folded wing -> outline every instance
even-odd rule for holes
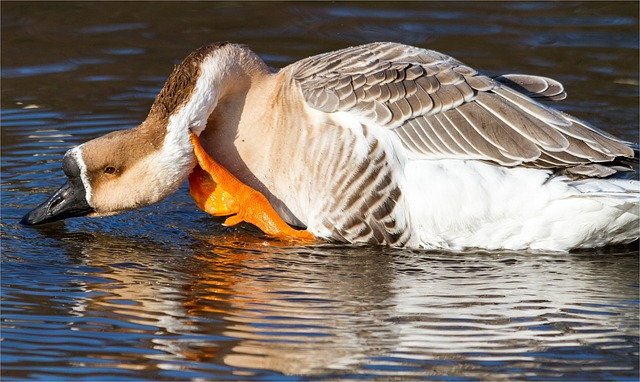
[[[518,74],[510,74],[492,78],[483,75],[453,58],[434,51],[393,43],[373,43],[310,57],[289,67],[308,105],[323,112],[347,112],[361,117],[380,127],[390,129],[399,137],[407,150],[424,158],[451,158],[485,160],[505,166],[526,166],[559,169],[570,175],[573,167],[590,176],[609,176],[612,172],[601,165],[585,169],[591,164],[611,162],[619,157],[633,157],[633,151],[627,143],[605,133],[571,116],[549,107],[539,101],[560,100],[566,97],[563,85],[550,78]]]

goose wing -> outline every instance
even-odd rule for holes
[[[309,107],[328,113],[347,112],[395,132],[406,149],[423,158],[452,158],[486,160],[506,166],[522,165],[546,168],[565,168],[598,162],[609,162],[618,157],[633,157],[633,151],[627,143],[605,133],[569,115],[553,109],[539,102],[566,98],[562,84],[549,78],[518,74],[511,74],[492,78],[481,74],[452,57],[435,51],[394,43],[373,43],[310,57],[296,63],[289,68]]]

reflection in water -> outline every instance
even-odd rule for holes
[[[377,250],[363,250],[371,256],[362,256],[363,249],[340,247],[333,248],[325,247],[320,251],[295,249],[297,255],[291,256],[292,248],[271,248],[267,255],[251,237],[243,237],[240,245],[220,241],[220,236],[209,240],[216,247],[212,252],[197,254],[197,259],[203,262],[201,271],[196,274],[191,287],[194,299],[187,302],[190,314],[202,316],[220,312],[229,324],[224,334],[241,340],[224,358],[225,363],[232,366],[276,370],[288,374],[317,374],[332,369],[349,369],[363,362],[372,349],[382,350],[389,347],[385,343],[392,340],[385,331],[388,301],[392,296],[389,283],[391,279],[390,257]],[[359,270],[357,275],[352,273],[356,264]]]
[[[83,276],[74,281],[74,294],[54,316],[68,328],[57,330],[55,343],[66,343],[66,358],[74,362],[52,362],[48,367],[70,365],[134,372],[143,371],[152,379],[175,375],[182,380],[194,373],[218,379],[230,373],[253,377],[274,371],[289,375],[324,376],[462,376],[487,379],[510,378],[535,372],[538,377],[554,377],[606,370],[636,352],[637,314],[632,290],[616,280],[637,280],[638,259],[633,252],[606,257],[595,255],[526,255],[515,253],[477,253],[456,254],[331,245],[293,248],[243,231],[212,235],[188,248],[177,248],[147,240],[96,233],[78,233],[57,227],[40,232],[74,255],[69,259]],[[606,351],[608,360],[595,356]],[[56,306],[54,299],[45,305]]]
[[[78,342],[70,341],[69,358],[73,360],[91,354],[80,363],[85,366],[92,367],[108,366],[126,370],[152,370],[149,361],[158,368],[170,367],[172,361],[180,355],[179,341],[175,340],[179,333],[186,333],[194,328],[186,318],[181,303],[180,287],[184,282],[179,275],[167,270],[166,247],[154,242],[135,240],[97,233],[83,233],[62,231],[54,229],[47,232],[45,227],[44,234],[60,239],[59,247],[73,254],[71,260],[78,271],[79,281],[74,281],[75,292],[86,297],[74,299],[59,315],[65,316],[71,331],[60,335],[78,338]],[[162,361],[168,361],[170,366],[164,365]]]
[[[575,261],[561,257],[550,257],[544,261],[512,254],[468,254],[457,256],[421,252],[409,253],[372,248],[324,247],[319,250],[309,248],[292,257],[289,250],[272,248],[269,254],[261,253],[258,245],[246,243],[246,236],[237,247],[217,237],[210,240],[215,250],[196,256],[204,264],[191,282],[187,305],[190,315],[208,317],[212,314],[220,315],[229,323],[223,334],[240,340],[223,359],[230,366],[276,370],[288,374],[314,375],[336,370],[370,369],[378,375],[425,375],[434,364],[443,375],[456,375],[463,364],[466,375],[489,376],[493,371],[484,367],[486,363],[501,362],[523,368],[536,368],[546,363],[556,363],[557,370],[576,371],[577,365],[537,356],[555,348],[589,347],[630,350],[629,338],[613,335],[625,325],[626,317],[616,312],[620,308],[594,303],[599,298],[626,292],[597,286],[588,275],[599,271],[597,263]],[[416,364],[417,369],[399,370],[400,364]],[[624,328],[629,336],[635,328]],[[633,308],[629,307],[625,314],[633,314]],[[608,269],[614,274],[623,269]],[[200,357],[209,358],[205,351]]]

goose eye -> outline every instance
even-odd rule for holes
[[[109,166],[104,169],[104,173],[109,174],[114,174],[116,171],[115,167]]]

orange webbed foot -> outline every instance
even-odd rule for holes
[[[212,215],[217,216],[223,216],[232,214],[238,211],[237,203],[234,197],[213,181],[210,175],[198,165],[189,176],[189,185],[190,193],[199,208]]]
[[[225,225],[232,226],[244,221],[253,224],[269,235],[280,239],[308,243],[315,241],[314,235],[305,230],[297,230],[288,225],[278,214],[265,197],[259,192],[241,182],[237,178],[208,155],[201,145],[197,135],[191,134],[191,140],[199,166],[195,168],[189,178],[190,190],[192,196],[200,208],[213,215],[218,216],[233,215],[225,220]]]

